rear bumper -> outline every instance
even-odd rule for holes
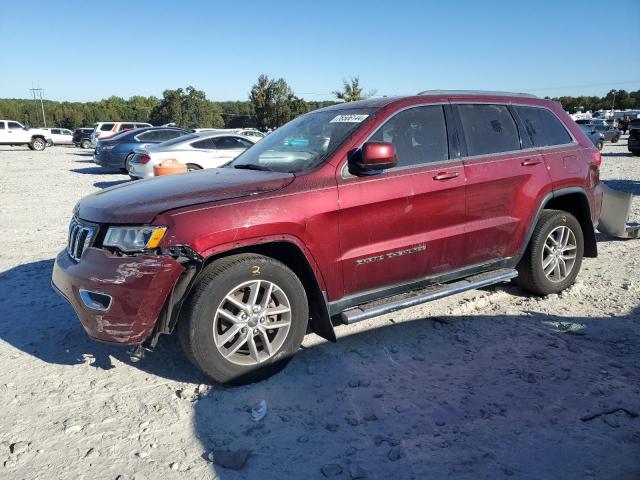
[[[144,178],[153,178],[153,168],[146,165],[135,163],[130,163],[128,167],[128,171],[131,176],[141,179]]]
[[[124,345],[135,345],[143,343],[152,333],[165,302],[184,268],[171,257],[146,255],[130,257],[120,257],[112,255],[106,251],[89,247],[84,253],[80,262],[76,263],[63,251],[58,254],[53,268],[52,285],[72,306],[88,335],[100,341]],[[86,295],[81,296],[81,290],[95,293],[111,299],[102,306],[96,305],[91,307]]]

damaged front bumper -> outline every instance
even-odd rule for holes
[[[116,256],[107,251],[95,248],[88,248],[83,254],[80,261],[76,262],[70,258],[66,251],[59,252],[55,262],[52,277],[52,283],[56,290],[71,304],[84,328],[91,337],[104,342],[126,345],[139,345],[152,335],[159,316],[178,279],[186,269],[171,256],[161,255]]]

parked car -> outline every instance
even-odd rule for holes
[[[257,138],[224,134],[213,132],[202,132],[179,137],[160,144],[137,150],[127,165],[129,175],[134,179],[154,177],[154,166],[168,159],[174,159],[186,165],[189,171],[220,167],[235,158],[253,145]]]
[[[74,145],[82,148],[87,149],[91,147],[91,135],[93,132],[93,128],[79,128],[74,131],[72,139]]]
[[[266,134],[258,130],[254,129],[240,129],[236,131],[237,134],[254,139],[258,141],[266,137]]]
[[[127,162],[133,157],[135,149],[142,148],[188,134],[190,130],[172,127],[147,127],[123,132],[113,137],[98,141],[94,154],[94,163],[106,167],[119,168],[126,171]]]
[[[630,123],[629,129],[628,146],[628,150],[635,156],[640,156],[640,119],[633,119]]]
[[[53,128],[43,128],[42,130],[49,132],[51,140],[47,146],[56,145],[73,145],[73,133],[71,130],[62,128]]]
[[[575,282],[584,256],[598,255],[594,227],[601,213],[602,189],[599,180],[600,153],[556,102],[522,94],[438,91],[407,97],[379,98],[340,104],[299,116],[251,147],[225,167],[119,185],[82,199],[75,207],[66,248],[56,257],[52,283],[72,305],[91,338],[134,347],[133,358],[156,345],[160,335],[177,331],[187,356],[214,381],[234,384],[257,381],[281,369],[297,351],[308,328],[335,342],[334,322],[349,324],[467,290],[513,279],[525,290],[541,296],[560,292]]]
[[[123,131],[131,130],[139,128],[150,127],[152,124],[140,122],[99,122],[94,124],[94,130],[91,137],[91,144],[95,147],[97,140],[111,137]]]
[[[613,143],[617,143],[619,140],[621,135],[620,131],[615,127],[603,119],[597,119],[593,118],[589,120],[577,120],[576,123],[580,125],[586,125],[590,126],[597,131],[602,134],[605,141],[610,141]]]
[[[0,145],[18,146],[25,145],[32,150],[40,151],[44,150],[51,141],[51,133],[44,129],[31,128],[27,127],[16,121],[8,120],[0,120]]]
[[[579,127],[598,149],[598,150],[602,150],[605,138],[603,134],[597,131],[592,125],[586,124],[578,124]]]

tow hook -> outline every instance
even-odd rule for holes
[[[138,345],[129,349],[128,352],[131,362],[136,363],[144,358],[145,353],[145,349],[142,345]]]

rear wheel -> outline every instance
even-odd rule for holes
[[[202,166],[201,168],[199,165],[188,163],[187,165],[187,169],[189,172],[193,171],[202,170]]]
[[[517,268],[519,274],[516,280],[517,284],[526,290],[539,295],[546,295],[560,292],[573,284],[579,272],[581,266],[584,248],[583,232],[579,223],[575,217],[567,212],[555,210],[544,210],[537,223],[528,246]]]
[[[86,139],[82,141],[80,145],[82,149],[89,149],[91,146],[91,141]]]
[[[603,148],[603,141],[601,140],[596,143],[596,145],[597,149],[601,151]]]
[[[41,151],[45,149],[46,145],[46,143],[44,139],[39,137],[37,137],[33,139],[30,145],[32,148],[33,146],[32,150]]]
[[[618,136],[614,136],[611,141],[612,143],[616,143],[618,142],[620,137]]]
[[[235,385],[254,382],[269,377],[283,368],[298,350],[306,331],[308,319],[308,307],[306,293],[298,277],[287,267],[276,259],[254,254],[240,254],[217,260],[206,268],[193,291],[179,324],[179,337],[186,354],[196,365],[215,381]]]

